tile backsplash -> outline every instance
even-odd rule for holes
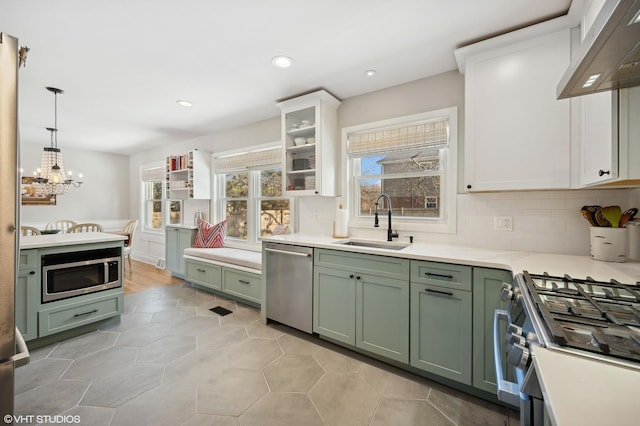
[[[401,241],[412,234],[417,242],[434,242],[486,248],[583,255],[589,255],[589,225],[579,212],[582,206],[597,204],[603,206],[618,205],[624,210],[631,207],[640,206],[640,189],[608,189],[602,190],[548,191],[510,192],[467,194],[457,194],[457,234],[428,233],[404,228],[398,224]],[[299,200],[299,232],[331,234],[335,212],[335,199],[324,197],[310,197]],[[350,235],[368,238],[384,238],[384,230],[374,229],[350,228]],[[496,216],[508,217],[512,218],[512,231],[494,231],[494,220]]]

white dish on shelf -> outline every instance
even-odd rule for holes
[[[306,139],[306,143],[309,144],[314,144],[315,142],[315,137],[309,137]]]
[[[305,145],[307,143],[307,139],[303,137],[296,137],[298,138],[294,138],[294,144],[297,146]]]
[[[307,127],[311,125],[311,122],[308,120],[302,120],[301,122],[301,126]]]

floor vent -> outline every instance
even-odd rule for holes
[[[163,259],[157,259],[156,266],[156,268],[161,269],[165,269],[165,260]]]
[[[217,306],[209,310],[221,316],[224,316],[229,314],[233,312],[232,311],[220,306]]]

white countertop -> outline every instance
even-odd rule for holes
[[[640,371],[619,367],[585,358],[543,348],[535,348],[533,362],[539,374],[546,406],[556,426],[575,425],[639,425],[636,408],[637,398],[636,392],[640,391]],[[532,273],[546,272],[552,275],[568,274],[576,278],[592,277],[597,280],[615,279],[622,283],[633,284],[640,281],[640,262],[619,263],[596,261],[587,256],[580,256],[486,249],[442,244],[414,243],[402,250],[381,249],[343,245],[336,243],[344,240],[321,235],[288,234],[264,238],[263,241],[284,243],[406,258],[460,264],[509,270],[516,274],[526,270]]]
[[[543,348],[533,347],[533,365],[537,373],[546,407],[553,423],[558,426],[571,425],[589,426],[614,425],[619,426],[640,424],[636,406],[638,399],[636,392],[640,389],[640,370],[633,370],[591,360]]]
[[[106,242],[119,241],[123,241],[128,238],[123,235],[112,234],[108,232],[84,232],[82,233],[65,233],[41,235],[29,236],[20,236],[20,249],[22,250],[49,247]]]
[[[552,275],[561,275],[568,274],[575,278],[582,278],[589,276],[597,280],[606,280],[615,279],[622,283],[633,284],[640,281],[640,262],[630,262],[620,263],[596,261],[587,256],[581,256],[487,249],[444,244],[414,243],[402,250],[383,249],[344,245],[338,243],[346,239],[338,239],[323,235],[297,234],[288,234],[263,238],[263,241],[284,243],[314,247],[392,256],[411,259],[434,261],[509,270],[516,274],[526,270],[532,273],[541,273],[546,272]],[[358,240],[362,238],[352,238]]]

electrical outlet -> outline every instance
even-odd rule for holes
[[[506,231],[510,232],[513,231],[513,218],[510,216],[495,216],[494,219],[494,230],[497,231]]]
[[[156,268],[161,269],[165,269],[165,261],[166,260],[158,258],[160,259],[157,259]]]

